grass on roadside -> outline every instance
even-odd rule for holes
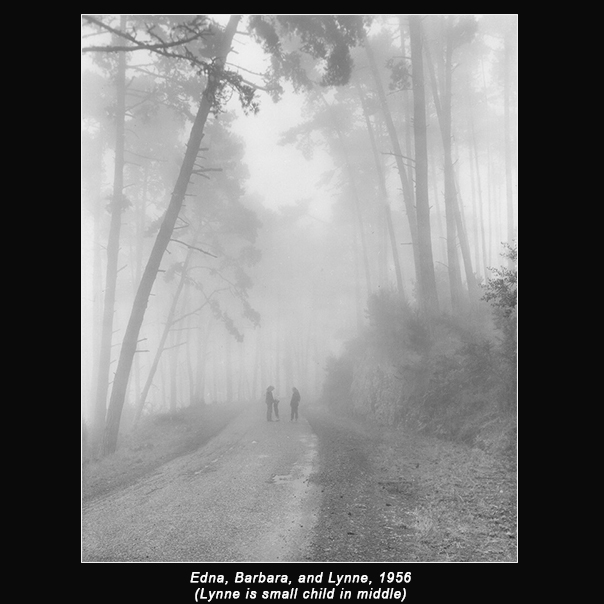
[[[118,449],[114,454],[97,460],[82,459],[82,500],[87,501],[127,485],[172,459],[195,450],[224,428],[229,421],[239,412],[240,408],[233,405],[214,405],[200,408],[184,408],[172,413],[157,414],[144,418],[136,429],[121,438]]]

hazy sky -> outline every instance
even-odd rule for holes
[[[245,161],[250,173],[250,178],[246,184],[247,193],[260,195],[265,206],[275,208],[295,202],[300,199],[309,198],[313,200],[311,207],[314,215],[321,219],[327,217],[329,202],[329,193],[323,190],[319,192],[316,183],[322,174],[332,166],[331,161],[325,152],[317,148],[312,159],[308,161],[294,145],[278,145],[281,133],[302,121],[301,110],[303,101],[302,97],[290,93],[285,95],[281,101],[276,104],[266,96],[262,99],[260,112],[256,115],[245,115],[240,110],[233,130],[244,137],[246,146]]]
[[[275,103],[266,92],[258,91],[257,98],[260,102],[260,112],[255,115],[245,115],[239,106],[237,100],[233,99],[230,106],[237,117],[234,130],[244,138],[246,146],[245,161],[251,174],[246,188],[250,194],[258,193],[267,207],[274,208],[292,203],[303,198],[311,198],[315,202],[311,205],[314,214],[321,218],[327,217],[329,204],[328,193],[321,191],[322,198],[317,197],[317,179],[332,166],[329,156],[317,147],[312,160],[308,160],[292,145],[280,146],[278,142],[281,134],[304,120],[303,113],[304,95],[294,93],[290,85],[283,83],[284,93],[279,103]],[[237,36],[228,59],[229,63],[244,68],[242,75],[254,83],[263,84],[262,80],[249,72],[262,73],[269,61],[258,44],[246,36]],[[229,15],[219,15],[217,21],[222,22],[228,20]]]

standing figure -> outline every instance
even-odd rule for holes
[[[269,386],[266,391],[266,395],[265,400],[267,408],[267,421],[272,421],[272,411],[275,400],[273,396],[272,392],[275,388],[273,386]]]
[[[298,421],[298,409],[299,403],[301,399],[300,394],[297,388],[293,387],[291,392],[293,392],[290,404],[291,408],[291,417],[290,421]]]
[[[276,388],[273,386],[269,386],[266,390],[266,396],[265,400],[266,404],[266,422],[272,422],[273,410],[273,404],[275,400],[273,397],[273,390]]]
[[[277,421],[279,421],[279,411],[278,407],[279,403],[279,399],[274,398],[273,401],[274,412],[276,420]]]

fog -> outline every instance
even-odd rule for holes
[[[279,77],[280,99],[275,99],[277,75],[263,76],[274,64],[244,16],[239,23],[225,67],[252,88],[258,113],[243,105],[235,85],[221,92],[220,106],[208,115],[194,171],[144,311],[120,420],[120,429],[128,429],[137,417],[201,404],[260,403],[268,386],[274,384],[276,398],[288,399],[295,385],[305,401],[320,401],[328,358],[337,356],[368,326],[367,302],[372,293],[397,290],[411,306],[421,308],[412,228],[400,169],[401,159],[413,195],[416,185],[416,155],[408,19],[394,15],[373,15],[364,26],[377,66],[377,81],[364,43],[349,44],[352,72],[345,85],[319,85],[331,61],[304,51],[302,34],[282,38],[283,50],[296,55],[312,86],[304,87],[284,74]],[[82,19],[81,387],[83,424],[92,427],[100,405],[108,407],[118,361],[137,293],[183,165],[193,122],[208,78],[188,59],[165,55],[141,48],[127,52],[105,49],[149,39],[144,22],[156,23],[157,38],[166,41],[189,16],[97,15]],[[452,220],[445,203],[446,154],[438,112],[450,91],[451,160],[460,223],[464,226],[467,258],[461,240],[454,242],[463,292],[470,290],[467,268],[479,284],[489,278],[491,267],[502,265],[502,244],[517,238],[517,68],[515,15],[469,15],[476,29],[452,44],[452,65],[446,64],[447,23],[458,24],[460,16],[430,15],[423,17],[429,239],[440,315],[457,313],[450,285],[451,249],[446,248]],[[105,319],[112,219],[116,201],[122,199],[112,320]],[[98,396],[104,332],[111,325],[107,392]],[[398,157],[377,88],[380,81],[401,152]],[[124,56],[123,132],[120,136],[119,55]],[[227,26],[229,15],[209,15],[215,32]],[[393,248],[397,251],[401,282],[399,286]],[[119,37],[118,32],[130,31],[131,38]]]

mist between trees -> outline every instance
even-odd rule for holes
[[[516,371],[517,153],[517,17],[513,15],[222,15],[84,15],[82,21],[82,417],[87,450],[93,455],[114,452],[120,431],[130,430],[143,416],[213,403],[260,402],[269,383],[284,398],[297,386],[305,402],[318,401],[376,419],[461,438],[476,439],[485,427],[514,416]],[[251,120],[267,119],[288,104],[300,108],[295,120],[281,125],[279,139],[260,147],[264,132],[241,126]],[[327,158],[305,195],[292,188],[277,205],[274,200],[275,181],[296,181],[318,157]],[[274,166],[262,173],[251,170],[258,148],[274,159]],[[279,162],[279,150],[296,154],[296,162]]]

